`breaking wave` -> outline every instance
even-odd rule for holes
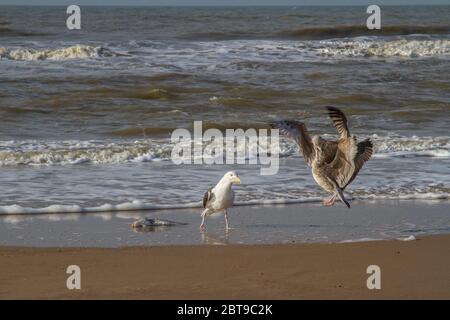
[[[190,44],[186,44],[187,47],[180,48],[160,43],[157,48],[152,48],[149,43],[142,43],[142,51],[133,51],[130,43],[121,44],[120,49],[110,49],[107,44],[99,46],[77,44],[72,46],[46,49],[27,47],[0,47],[0,59],[5,59],[17,61],[64,61],[74,59],[89,59],[111,57],[133,57],[130,61],[131,65],[139,60],[139,65],[154,63],[155,55],[159,56],[158,65],[168,67],[175,67],[181,70],[192,67],[205,68],[208,72],[223,68],[242,69],[257,69],[268,63],[291,61],[313,62],[325,59],[354,58],[369,58],[373,57],[388,58],[409,58],[446,57],[450,56],[450,40],[418,37],[396,38],[383,38],[375,37],[370,37],[343,39],[294,41],[290,40],[230,40],[225,43],[220,41],[212,42],[197,42],[192,49]],[[148,99],[172,99],[178,97],[161,89],[141,93],[137,93],[137,98]],[[110,63],[117,63],[113,59]]]
[[[66,48],[46,49],[16,48],[12,48],[0,47],[0,59],[4,59],[24,61],[49,60],[56,60],[79,59],[103,57],[108,57],[121,55],[108,49],[100,46],[78,45],[74,45]]]
[[[444,157],[446,158],[450,157],[450,137],[446,136],[438,137],[420,137],[416,136],[408,137],[381,137],[377,135],[374,135],[370,137],[373,141],[375,146],[375,152],[374,157],[382,158],[393,157],[436,157],[440,158]]]
[[[402,40],[379,41],[381,40],[375,41],[360,40],[354,41],[321,41],[322,47],[315,48],[317,52],[324,56],[329,57],[343,56],[348,57],[381,57],[385,58],[392,57],[411,57],[450,56],[450,40],[411,40],[401,39]]]
[[[0,166],[30,165],[39,166],[90,164],[100,165],[139,162],[166,161],[170,160],[173,144],[167,139],[139,139],[141,140],[99,141],[80,141],[76,140],[62,141],[36,141],[32,140],[22,141],[6,141],[0,142]],[[446,136],[440,137],[405,137],[401,136],[395,137],[372,135],[371,138],[375,146],[374,158],[411,157],[421,157],[450,158],[450,137]],[[291,141],[281,137],[279,152],[281,157],[298,156],[298,147]],[[249,145],[250,149],[257,150],[256,146]],[[240,147],[245,148],[245,145],[238,145],[238,151]],[[203,148],[209,143],[204,141]],[[360,135],[360,139],[366,138]]]
[[[201,201],[181,203],[153,204],[138,200],[116,204],[106,203],[98,206],[90,207],[84,207],[79,205],[61,204],[55,204],[40,208],[26,207],[15,204],[13,205],[0,206],[0,216],[5,215],[51,214],[95,213],[110,212],[118,212],[144,210],[160,210],[183,209],[193,209],[202,207]],[[347,196],[348,199],[357,200],[446,200],[450,199],[450,193],[424,192],[410,193],[405,193],[385,195],[381,194],[379,195],[375,194],[354,196],[353,197]],[[323,197],[303,197],[301,198],[283,198],[261,199],[251,199],[243,201],[236,201],[234,205],[239,206],[272,205],[282,205],[306,203],[322,203]]]
[[[190,203],[175,205],[155,205],[147,204],[136,199],[135,201],[118,204],[105,204],[94,207],[84,207],[77,205],[51,205],[46,207],[38,208],[25,207],[18,205],[0,206],[0,215],[36,214],[65,213],[86,213],[109,212],[123,211],[146,210],[178,209],[187,208],[194,208],[200,206],[200,203]]]
[[[59,141],[51,142],[29,141],[21,141],[17,142],[11,141],[0,144],[0,166],[21,165],[69,165],[90,163],[93,164],[114,164],[128,162],[140,162],[166,160],[170,157],[171,148],[171,144],[162,144],[140,140],[142,141],[120,142],[78,141]]]

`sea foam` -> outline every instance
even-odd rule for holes
[[[393,57],[419,57],[442,56],[446,56],[450,55],[450,40],[418,40],[402,39],[400,40],[392,40],[388,41],[378,40],[368,40],[323,41],[319,42],[324,46],[315,50],[322,55],[327,56],[367,57],[380,57],[384,58]]]
[[[192,209],[199,209],[203,207],[201,201],[194,201],[182,203],[165,203],[154,204],[139,200],[132,201],[115,204],[105,203],[97,206],[85,207],[79,205],[63,204],[55,204],[39,208],[21,206],[16,204],[12,205],[0,206],[0,215],[22,215],[45,214],[70,214],[81,213],[85,214],[92,213],[125,212],[130,212],[140,210],[146,210],[150,211],[159,210]],[[314,203],[321,204],[323,197],[300,197],[298,198],[283,198],[259,199],[237,200],[233,205],[237,207],[242,206],[273,206],[308,203]],[[418,193],[392,195],[378,195],[374,194],[363,196],[352,197],[348,195],[347,198],[353,200],[446,200],[450,199],[450,194]]]
[[[16,141],[0,141],[0,166],[6,166],[25,165],[36,166],[102,164],[112,164],[146,162],[163,161],[170,161],[173,144],[167,139],[140,139],[138,140],[125,140],[83,141],[79,140],[51,141],[28,140]],[[360,136],[359,139],[371,138],[374,143],[375,149],[374,158],[417,157],[450,158],[450,137],[446,136],[437,137],[399,136],[374,136]],[[287,139],[281,138],[279,148],[279,154],[281,158],[298,156],[298,145]],[[334,138],[326,136],[326,140]],[[239,144],[239,148],[246,147]],[[248,147],[255,148],[254,144]],[[209,143],[204,142],[204,147]]]
[[[29,61],[44,60],[59,60],[78,59],[102,57],[115,56],[118,54],[106,48],[100,46],[78,45],[63,48],[45,49],[19,48],[14,48],[0,47],[0,58],[4,59]]]

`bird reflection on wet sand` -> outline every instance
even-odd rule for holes
[[[228,245],[229,243],[229,236],[230,232],[224,232],[223,236],[205,231],[206,232],[201,232],[201,240],[202,244],[209,245]]]

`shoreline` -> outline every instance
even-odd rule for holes
[[[206,220],[207,230],[204,234],[199,231],[200,217],[200,210],[193,208],[170,210],[130,211],[81,214],[43,214],[0,216],[0,246],[45,247],[109,247],[114,248],[127,246],[192,245],[217,244],[223,245],[244,244],[334,243],[345,241],[355,242],[367,239],[375,240],[404,238],[438,234],[450,234],[449,217],[447,213],[450,200],[418,201],[364,201],[354,200],[350,210],[338,203],[332,208],[323,207],[321,203],[310,203],[249,206],[235,206],[229,212],[231,231],[225,232],[224,218],[221,214],[210,217]],[[144,218],[148,218],[174,221],[183,225],[136,230],[131,227],[134,222]]]
[[[450,269],[450,255],[446,254],[450,245],[450,235],[423,236],[414,241],[400,241],[394,240],[348,243],[333,243],[287,244],[283,245],[175,246],[100,248],[52,248],[0,247],[0,299],[246,299],[450,299],[450,279],[447,274]],[[66,267],[76,264],[81,268],[81,290],[67,290],[66,285]],[[381,290],[368,290],[366,286],[368,275],[366,270],[369,265],[379,265],[381,269]]]
[[[76,214],[81,215],[91,215],[107,213],[132,213],[141,211],[152,212],[167,212],[179,210],[197,210],[202,211],[203,207],[201,202],[181,204],[167,207],[155,205],[147,204],[140,201],[132,201],[116,204],[106,203],[102,205],[90,207],[80,207],[79,211],[73,211],[77,205],[52,205],[37,208],[17,206],[26,212],[20,212],[20,209],[10,210],[12,211],[0,210],[0,218],[5,217],[34,217],[39,216]],[[238,201],[233,204],[233,208],[244,207],[260,207],[300,205],[321,205],[324,197],[318,197],[310,199],[279,199],[257,200],[252,200],[245,202]],[[439,196],[427,198],[412,197],[374,198],[353,197],[346,195],[346,199],[352,202],[367,203],[380,203],[397,202],[401,204],[411,202],[426,202],[430,203],[437,202],[450,202],[450,198],[446,196]],[[73,208],[66,211],[56,211],[58,207],[63,207]],[[335,201],[338,205],[341,202]],[[109,205],[109,208],[102,208]]]
[[[200,210],[193,208],[172,210],[126,211],[80,214],[40,214],[0,216],[0,246],[45,247],[109,247],[114,248],[127,246],[195,245],[215,244],[219,245],[258,244],[323,243],[358,242],[366,239],[381,240],[415,237],[437,234],[450,234],[448,210],[450,204],[449,200],[417,201],[365,201],[355,200],[350,210],[338,203],[332,208],[323,207],[320,203],[310,203],[250,206],[235,206],[229,212],[229,220],[232,228],[230,232],[225,232],[223,214],[207,218],[207,230],[204,234],[199,231],[200,217]],[[130,227],[134,222],[144,218],[168,220],[183,224],[170,227],[158,227],[140,230]]]

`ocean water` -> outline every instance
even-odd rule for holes
[[[326,116],[323,106],[332,105],[342,108],[348,116],[351,131],[361,139],[369,137],[375,144],[375,154],[347,190],[350,198],[378,200],[396,199],[449,200],[450,193],[450,6],[382,7],[382,31],[368,31],[365,27],[365,7],[207,7],[181,8],[82,7],[82,31],[70,31],[65,28],[65,7],[12,7],[0,6],[0,179],[2,187],[0,214],[68,213],[199,207],[204,191],[218,181],[225,171],[232,169],[240,173],[243,184],[236,187],[236,201],[240,204],[283,203],[320,201],[326,194],[316,185],[295,144],[282,138],[279,173],[272,176],[261,176],[259,165],[175,165],[170,160],[172,146],[170,135],[175,128],[192,129],[194,121],[202,120],[207,128],[266,128],[272,120],[289,119],[304,121],[311,132],[334,138],[336,133]]]

